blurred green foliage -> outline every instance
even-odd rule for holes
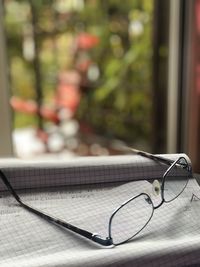
[[[111,137],[119,138],[131,143],[144,142],[148,143],[151,135],[151,117],[152,101],[151,97],[152,71],[152,30],[153,0],[101,0],[68,0],[64,1],[54,0],[31,1],[36,11],[37,20],[35,25],[38,38],[39,54],[42,73],[42,86],[44,93],[44,101],[49,103],[56,89],[57,75],[63,69],[74,68],[75,60],[74,55],[70,51],[75,36],[82,32],[86,32],[98,36],[100,43],[85,55],[93,62],[97,72],[96,78],[88,79],[88,88],[83,94],[77,114],[78,119],[86,122],[95,129],[95,132]],[[4,1],[5,13],[5,23],[7,36],[12,86],[12,94],[25,99],[32,99],[36,98],[35,89],[35,82],[31,51],[31,43],[32,33],[30,0],[18,1],[11,0]],[[18,114],[15,123],[15,127],[23,126],[34,123],[33,117],[28,123],[26,116]],[[30,46],[30,53],[26,56],[26,46]]]

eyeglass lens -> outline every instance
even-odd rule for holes
[[[113,240],[113,244],[118,245],[127,241],[132,238],[136,235],[147,225],[151,218],[153,214],[154,207],[152,202],[150,198],[147,194],[143,193],[128,201],[119,208],[114,214],[111,218],[110,227],[110,235]],[[182,193],[186,186],[188,182],[190,174],[188,167],[188,164],[185,158],[180,158],[169,170],[164,178],[164,188],[163,195],[165,202],[170,202],[176,198]]]
[[[177,162],[177,163],[173,165],[173,166],[167,174],[164,179],[164,190],[163,194],[165,202],[169,202],[173,200],[179,196],[182,193],[186,186],[187,185],[190,173],[188,170],[188,164],[185,158],[180,158]]]
[[[113,240],[113,244],[117,245],[127,241],[133,237],[141,231],[147,224],[151,218],[153,213],[153,205],[149,196],[145,194],[142,194],[129,201],[118,210],[114,215],[111,222],[110,230],[111,236]]]

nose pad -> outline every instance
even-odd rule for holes
[[[152,185],[152,192],[154,196],[159,196],[161,191],[161,186],[158,180],[154,180],[154,181]]]

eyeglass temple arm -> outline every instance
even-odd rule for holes
[[[151,153],[146,152],[132,148],[128,148],[135,153],[135,154],[140,155],[144,157],[149,158],[153,160],[156,160],[165,164],[170,165],[175,162],[173,161],[175,160],[168,159],[161,156],[151,154]]]
[[[45,213],[40,211],[41,210],[36,209],[29,205],[23,202],[11,185],[4,173],[0,170],[0,176],[2,180],[12,195],[20,205],[29,211],[37,215],[50,222],[68,229],[97,243],[104,246],[109,246],[113,245],[112,239],[110,238],[103,239],[102,237],[97,234],[92,233],[85,230],[77,227],[73,225],[55,217],[53,217]]]

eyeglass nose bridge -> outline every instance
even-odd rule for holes
[[[146,194],[150,197],[152,198],[153,197],[157,197],[161,195],[162,198],[161,190],[162,192],[161,186],[162,188],[162,184],[156,179],[153,182],[152,184],[151,182],[151,186],[145,189],[144,192]],[[151,204],[148,200],[147,198],[147,203],[148,201],[150,205]]]
[[[161,202],[157,205],[155,206],[153,203],[153,208],[154,210],[159,208],[160,207],[161,207],[164,202],[163,191],[163,185],[164,187],[163,181],[161,184],[158,180],[154,180],[153,185],[152,183],[153,191],[154,193],[155,191],[156,196],[160,196],[161,198]]]
[[[152,205],[152,201],[150,197],[148,195],[145,199],[145,200],[148,204]]]
[[[163,197],[160,203],[161,204],[156,205],[158,206],[153,206],[154,211],[155,210],[162,206],[164,202],[164,201]]]

